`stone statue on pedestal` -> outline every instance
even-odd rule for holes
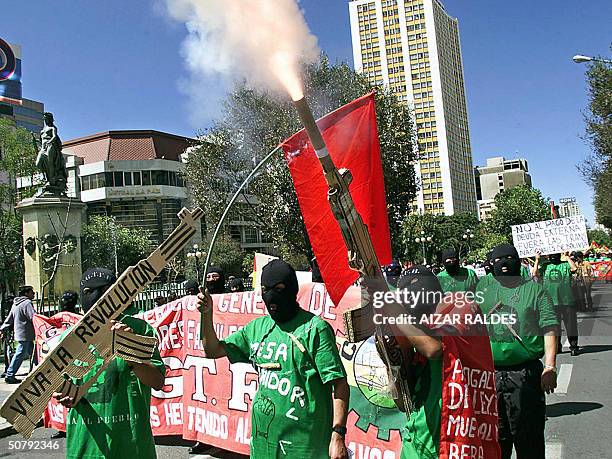
[[[44,174],[45,183],[43,187],[36,195],[59,196],[65,195],[66,191],[68,175],[64,158],[62,154],[62,144],[58,134],[57,128],[54,124],[54,119],[51,113],[47,112],[43,114],[44,122],[44,126],[40,134],[40,145],[33,135],[34,146],[38,153],[36,160],[36,166]]]

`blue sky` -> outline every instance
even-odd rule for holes
[[[502,2],[486,0],[444,0],[450,14],[459,18],[474,164],[483,164],[487,156],[523,157],[528,159],[534,185],[553,199],[575,195],[589,221],[593,223],[591,190],[578,176],[575,165],[588,154],[589,148],[581,138],[584,128],[583,115],[587,102],[584,66],[574,64],[570,57],[577,53],[610,56],[612,4],[609,0],[591,0],[584,2],[549,0]],[[44,101],[47,110],[54,112],[62,138],[68,139],[111,129],[155,129],[189,136],[208,125],[211,119],[194,122],[191,101],[181,89],[188,77],[179,52],[185,33],[184,27],[167,19],[160,11],[159,0],[106,0],[102,2],[81,2],[54,0],[53,7],[45,0],[3,0],[0,10],[0,37],[23,46],[24,97]],[[307,20],[321,47],[331,58],[352,63],[352,55],[347,0],[301,0]],[[220,97],[218,85],[211,85],[211,97],[204,111],[213,117]]]

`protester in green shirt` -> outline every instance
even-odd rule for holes
[[[347,459],[348,455],[344,440],[350,390],[331,326],[322,319],[300,308],[297,302],[298,284],[295,270],[283,260],[273,260],[264,267],[261,275],[262,295],[269,315],[255,319],[239,330],[220,342],[214,330],[212,300],[208,293],[199,296],[199,304],[203,312],[203,343],[206,357],[215,359],[226,357],[233,363],[251,363],[259,374],[259,385],[252,407],[252,438],[250,448],[250,456],[257,459],[282,458],[318,458]]]
[[[127,459],[156,458],[155,447],[150,424],[150,410],[151,388],[159,390],[163,387],[165,378],[165,367],[157,348],[149,362],[139,364],[129,363],[117,356],[102,372],[86,394],[73,407],[73,400],[60,393],[53,394],[63,405],[69,408],[66,425],[66,457],[77,459]],[[87,312],[110,286],[116,281],[115,276],[107,269],[95,268],[84,272],[81,282],[82,311]],[[148,336],[155,336],[155,332],[146,322],[128,315],[136,311],[132,308],[125,311],[118,321],[112,321],[112,330],[122,330]],[[99,357],[81,382],[85,382],[96,373],[103,361]]]
[[[475,351],[479,349],[490,358],[487,362],[491,365],[491,351],[486,340],[471,340],[471,333],[476,333],[475,328],[454,320],[441,327],[432,323],[415,331],[407,330],[402,331],[410,341],[414,341],[416,352],[410,365],[414,387],[411,388],[411,398],[416,410],[407,414],[408,420],[405,432],[402,436],[402,446],[401,459],[436,459],[441,456],[440,439],[442,425],[450,420],[442,418],[443,365],[446,349],[443,345],[438,348],[435,344],[440,345],[443,335],[465,335],[461,341],[462,345]],[[410,268],[398,283],[398,289],[413,294],[416,301],[406,309],[417,323],[421,323],[423,318],[433,315],[456,317],[460,311],[471,317],[481,314],[474,304],[463,304],[459,307],[452,302],[452,297],[445,296],[437,276],[424,266],[418,265]],[[415,339],[431,340],[434,345],[429,350]],[[484,370],[485,361],[481,361],[483,366],[480,371]]]
[[[441,260],[445,269],[437,275],[444,293],[461,291],[465,292],[469,291],[473,292],[475,290],[478,278],[473,270],[460,266],[458,254],[455,248],[446,248],[441,255]]]
[[[572,275],[577,271],[577,267],[567,252],[563,254],[566,261],[562,261],[562,253],[552,254],[548,255],[549,263],[543,269],[539,269],[540,257],[539,251],[536,255],[536,262],[534,266],[534,270],[541,273],[544,288],[548,291],[551,296],[558,318],[559,322],[563,322],[570,346],[570,351],[572,356],[576,356],[579,354],[577,321],[577,315],[574,294],[572,287]],[[557,352],[562,353],[561,336],[559,333],[559,339],[557,343]]]
[[[552,393],[556,385],[556,337],[558,325],[557,317],[550,296],[542,286],[535,282],[527,281],[521,277],[521,265],[517,250],[511,244],[503,244],[494,248],[491,254],[494,275],[481,278],[476,290],[476,299],[485,315],[494,312],[508,318],[507,322],[489,326],[490,339],[496,371],[496,385],[498,396],[499,426],[499,438],[503,458],[510,458],[514,447],[519,458],[545,459],[545,444],[544,429],[546,416],[545,393]],[[544,356],[544,367],[540,360]]]

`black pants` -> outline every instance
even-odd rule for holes
[[[545,395],[541,387],[541,375],[544,367],[539,360],[535,360],[511,367],[496,367],[496,385],[498,398],[499,420],[499,438],[502,459],[511,459],[513,446],[516,450],[517,459],[545,459],[545,443],[544,430],[546,415]]]
[[[574,282],[572,286],[572,290],[575,302],[576,308],[579,311],[586,311],[587,307],[585,302],[585,298],[584,285],[578,282]]]
[[[571,349],[578,349],[578,343],[577,316],[575,305],[569,305],[567,306],[559,305],[555,307],[559,323],[563,322],[566,333],[569,343]],[[561,339],[561,331],[560,331],[558,339],[558,349],[562,348]]]
[[[589,283],[585,283],[584,288],[584,292],[586,308],[589,312],[593,310],[592,289],[592,285],[589,281]]]

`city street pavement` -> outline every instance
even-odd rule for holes
[[[548,419],[546,427],[547,459],[570,458],[577,457],[586,458],[601,458],[612,457],[612,439],[609,434],[612,423],[612,391],[609,384],[612,379],[612,284],[594,285],[593,298],[596,311],[591,313],[579,313],[579,345],[582,350],[580,356],[572,357],[569,353],[569,346],[564,336],[564,353],[558,357],[558,387],[556,393],[547,397],[547,413]]]
[[[596,311],[591,313],[579,313],[579,326],[581,354],[575,357],[570,356],[567,339],[563,336],[564,352],[558,358],[559,377],[556,394],[547,396],[547,412],[548,420],[546,426],[547,459],[565,459],[578,457],[586,459],[612,457],[610,430],[612,423],[612,391],[609,384],[612,379],[612,284],[599,284],[594,287],[593,296]],[[189,456],[188,451],[190,444],[174,438],[156,438],[158,457],[168,458],[221,459],[244,459],[244,456],[213,448],[206,454]],[[24,440],[18,435],[2,429],[0,425],[0,446],[0,457],[38,458],[43,453],[50,459],[64,457],[65,440],[60,440],[59,449],[27,452],[9,449],[9,441]],[[54,431],[40,428],[34,432],[33,440],[47,440]],[[3,380],[0,384],[0,399],[4,399],[15,386],[6,385]]]

